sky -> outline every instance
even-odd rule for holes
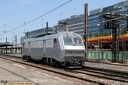
[[[84,13],[84,4],[87,3],[88,3],[88,11],[94,10],[98,8],[101,8],[109,6],[126,0],[1,0],[0,5],[0,42],[5,42],[7,37],[7,41],[11,43],[14,43],[15,37],[15,35],[17,35],[18,41],[19,44],[20,42],[20,38],[25,35],[25,32],[31,31],[35,30],[43,28],[41,27],[46,27],[46,22],[50,23],[49,24],[49,27],[52,27],[58,24],[58,21],[62,19],[68,18],[73,15],[80,15]],[[68,1],[70,2],[61,7],[49,13],[48,12],[65,3],[68,2]],[[27,24],[29,22],[30,22],[32,23]],[[35,21],[32,22],[31,21],[33,20]],[[37,17],[38,19],[36,19]],[[46,14],[47,13],[49,14]],[[45,14],[47,15],[44,15]],[[45,16],[42,16],[43,15]]]

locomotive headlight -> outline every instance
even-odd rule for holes
[[[72,51],[66,51],[66,54],[72,54]]]
[[[80,51],[79,54],[84,54],[84,51]]]

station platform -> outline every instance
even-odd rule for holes
[[[91,62],[87,62],[89,61],[85,62],[85,66],[93,67],[98,68],[102,68],[110,70],[116,70],[121,71],[127,73],[128,73],[128,64],[116,63],[109,63],[111,62],[107,63],[103,63]],[[21,54],[4,54],[10,56],[21,57]]]
[[[0,85],[6,85],[4,84],[11,85],[78,85],[78,84],[72,81],[66,79],[60,78],[51,74],[47,73],[47,72],[34,67],[29,66],[14,62],[10,61],[6,61],[5,59],[0,58],[0,74],[1,72],[0,79]],[[9,56],[16,56],[20,57],[20,54],[12,54]],[[2,56],[1,54],[0,56]]]
[[[4,54],[4,55],[16,57],[21,57],[21,54],[19,53],[17,54]]]

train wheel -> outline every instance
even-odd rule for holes
[[[31,61],[31,57],[29,56],[27,56],[27,60],[26,58],[27,62],[30,62]]]
[[[50,58],[50,65],[53,65],[53,60],[54,59]]]
[[[47,63],[46,58],[42,58],[42,63],[46,63],[46,61]]]
[[[53,60],[53,65],[56,66],[61,66],[61,63],[55,60]]]

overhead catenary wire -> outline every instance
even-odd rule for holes
[[[3,32],[0,36],[1,36],[5,34],[5,32]]]
[[[104,21],[93,23],[92,23],[86,26],[94,26],[97,25],[98,27],[98,23],[100,25],[102,23],[108,22],[114,20],[116,20],[124,17],[119,17],[117,18],[116,18]],[[22,25],[16,28],[9,31],[7,31],[0,35],[1,36],[8,32],[10,32],[24,26],[32,22],[33,21],[26,23],[23,24],[25,25]],[[87,25],[83,25],[85,26]],[[84,18],[83,17],[83,19],[84,19]]]
[[[98,27],[98,23],[100,25],[102,23],[108,22],[114,20],[116,20],[124,17],[119,17],[117,18],[108,20],[99,22],[93,23],[90,24],[92,25],[86,25],[89,26],[93,26],[97,25]],[[24,26],[30,23],[25,23],[25,24],[18,27],[9,31],[7,31],[1,34],[0,36],[4,35],[5,33],[10,32]],[[85,24],[84,26],[86,26]]]
[[[5,33],[1,34],[0,36],[4,35],[4,34],[15,30],[20,28],[31,23],[35,21],[48,14],[54,11],[67,4],[73,0],[70,0],[66,2],[51,10],[36,18],[28,22],[24,23],[24,24],[19,26],[15,28],[5,32]]]

